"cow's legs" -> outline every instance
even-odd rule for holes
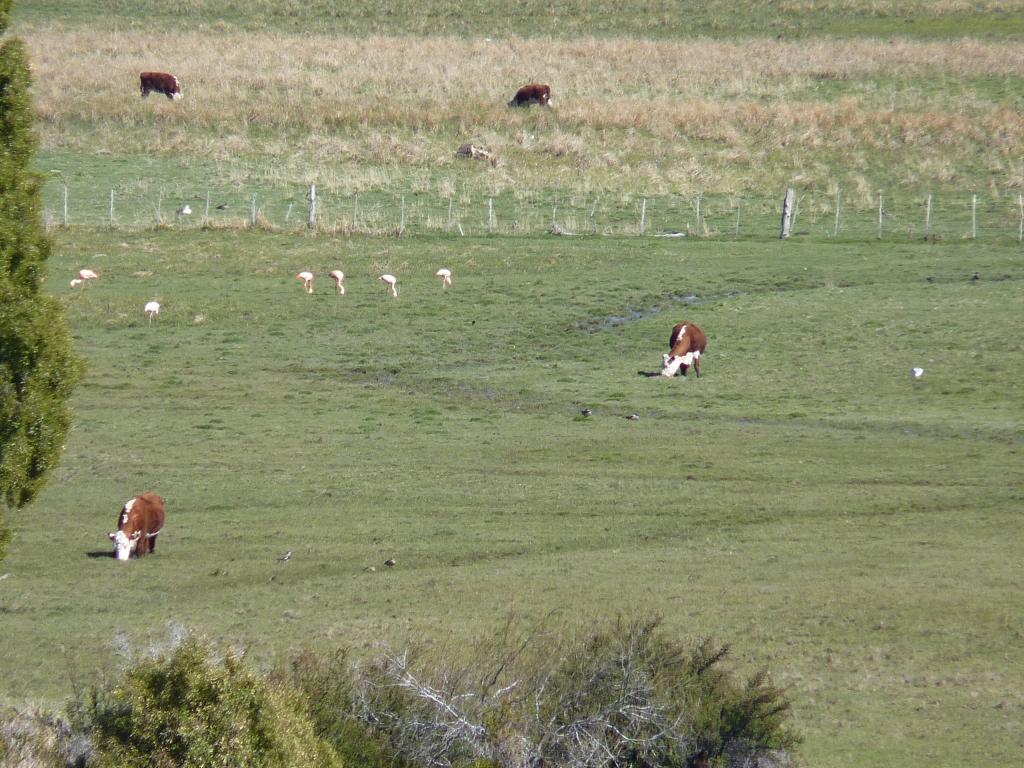
[[[155,553],[157,538],[157,534],[155,534],[150,538],[149,549],[149,553]]]

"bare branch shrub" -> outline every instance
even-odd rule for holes
[[[66,720],[38,709],[28,711],[0,710],[0,768],[84,768],[95,754],[90,739],[83,733],[74,729]]]
[[[767,673],[759,673],[743,684],[721,666],[730,649],[705,640],[692,648],[669,637],[657,621],[620,622],[577,636],[568,627],[539,626],[525,629],[510,621],[492,637],[458,654],[418,648],[389,653],[357,670],[348,701],[353,716],[384,736],[398,761],[436,768],[473,765],[521,768],[561,765],[565,768],[688,767],[701,759],[727,761],[740,754],[744,760],[784,752],[799,741],[786,725],[790,705],[783,691],[768,684]]]

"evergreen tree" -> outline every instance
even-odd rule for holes
[[[29,95],[30,77],[26,48],[20,40],[5,37],[0,44],[0,499],[0,559],[11,535],[2,518],[5,506],[12,509],[28,504],[43,486],[50,471],[57,465],[71,422],[69,399],[81,372],[81,363],[74,353],[70,334],[61,305],[44,291],[42,284],[51,245],[41,223],[41,176],[30,169],[37,146]],[[0,36],[6,32],[11,0],[0,0]]]

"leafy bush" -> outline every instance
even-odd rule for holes
[[[274,676],[299,692],[319,738],[331,744],[344,762],[346,768],[402,768],[404,764],[389,745],[386,735],[373,729],[354,715],[354,698],[356,682],[349,665],[348,654],[342,649],[325,654],[306,651],[293,657],[285,669],[279,670]]]
[[[95,765],[128,768],[132,766],[198,768],[225,766],[281,768],[342,765],[340,761],[316,734],[300,699],[293,691],[249,672],[238,654],[230,652],[218,659],[211,648],[191,636],[170,652],[134,664],[126,671],[119,685],[94,687],[79,707],[79,717],[92,733],[98,755]]]
[[[577,635],[548,621],[529,628],[509,620],[502,630],[465,647],[413,648],[354,665],[345,651],[300,653],[270,677],[257,677],[231,652],[218,659],[210,648],[190,636],[160,656],[132,663],[118,682],[94,686],[78,707],[77,721],[91,733],[97,756],[89,764],[122,768],[137,766],[345,766],[349,768],[708,768],[712,766],[787,765],[797,738],[787,724],[790,705],[783,691],[771,685],[764,671],[744,681],[723,666],[730,650],[709,640],[690,645],[672,638],[657,621],[618,622]]]

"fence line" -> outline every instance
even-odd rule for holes
[[[48,227],[105,227],[128,230],[158,227],[300,229],[303,223],[292,219],[293,209],[308,210],[305,228],[312,231],[377,235],[452,233],[463,235],[532,235],[545,233],[763,239],[783,236],[857,240],[1011,240],[1024,243],[1024,194],[982,198],[975,194],[923,194],[880,191],[857,202],[848,194],[791,189],[763,195],[649,195],[521,193],[437,195],[410,191],[373,191],[350,195],[336,194],[313,185],[300,189],[159,188],[144,195],[131,186],[105,190],[62,183],[44,188],[44,217]],[[172,204],[173,215],[164,215],[165,199]]]

